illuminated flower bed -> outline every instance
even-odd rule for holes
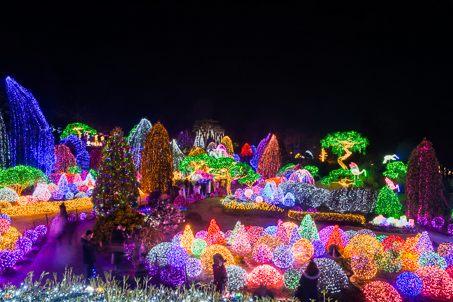
[[[328,221],[339,222],[341,221],[359,223],[365,226],[366,220],[365,216],[358,214],[343,214],[339,213],[317,212],[301,212],[289,210],[288,215],[289,218],[301,221],[303,220],[304,216],[309,215],[311,216],[313,220],[318,221]]]
[[[31,215],[35,214],[46,213],[59,212],[60,210],[59,206],[64,202],[62,201],[42,201],[44,202],[31,203],[33,204],[28,203],[23,206],[15,206],[8,208],[2,209],[2,213],[6,214],[12,217]],[[84,198],[69,200],[64,200],[67,210],[83,209],[88,208],[92,208],[93,206],[91,198]]]
[[[252,202],[238,202],[233,200],[223,199],[221,202],[225,207],[229,209],[248,210],[256,210],[271,211],[284,212],[284,209],[271,204],[264,203],[264,202],[260,203]]]

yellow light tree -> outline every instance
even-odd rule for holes
[[[158,189],[162,192],[166,191],[167,187],[167,181],[172,178],[172,159],[168,133],[164,126],[158,121],[151,129],[146,136],[141,162],[141,189],[145,192],[149,192]]]
[[[230,136],[224,136],[222,139],[221,144],[223,144],[227,150],[227,151],[229,155],[233,155],[234,153],[233,145],[232,140],[228,137]]]
[[[180,245],[189,253],[191,253],[192,244],[194,240],[195,239],[192,231],[190,227],[190,225],[186,225],[184,232],[181,238],[181,242]]]

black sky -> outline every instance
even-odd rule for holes
[[[191,129],[195,119],[205,117],[217,118],[235,142],[256,144],[270,131],[286,132],[290,127],[313,136],[335,131],[357,130],[370,139],[369,152],[390,153],[401,152],[406,154],[425,137],[432,141],[441,163],[453,168],[451,124],[453,88],[453,10],[452,1],[431,1],[417,5],[412,3],[398,7],[367,3],[359,7],[321,1],[296,1],[272,6],[258,2],[251,4],[233,4],[227,1],[195,2],[152,1],[141,3],[128,1],[121,4],[61,3],[57,6],[18,3],[16,7],[3,7],[0,19],[0,77],[12,76],[36,96],[49,123],[63,127],[77,119],[103,131],[120,125],[127,133],[144,116],[154,123],[160,120],[174,138],[182,129]]]

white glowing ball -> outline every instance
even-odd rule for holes
[[[256,196],[255,202],[258,203],[262,203],[263,201],[263,197],[259,196],[257,198]]]
[[[250,198],[253,193],[253,190],[249,188],[250,189],[246,189],[244,192],[244,195],[248,198],[246,199],[250,199]]]

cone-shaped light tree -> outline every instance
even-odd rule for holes
[[[257,173],[261,175],[266,178],[270,178],[274,177],[277,172],[280,168],[282,164],[282,154],[279,149],[279,145],[276,136],[273,134],[267,145],[260,159],[258,166]]]
[[[125,138],[119,132],[109,137],[102,153],[102,159],[100,165],[99,174],[96,180],[96,184],[93,192],[92,201],[94,209],[99,215],[105,215],[116,209],[122,204],[126,204],[132,207],[138,206],[137,200],[139,193],[136,169],[132,157],[130,150]]]
[[[149,192],[158,189],[162,192],[166,191],[167,187],[167,181],[172,178],[172,159],[168,133],[164,126],[158,121],[151,129],[146,136],[146,138],[141,161],[141,187],[144,192]]]
[[[228,137],[230,136],[224,136],[222,139],[221,144],[225,146],[227,150],[229,155],[233,155],[234,153],[233,145],[232,140]]]
[[[59,145],[55,146],[54,151],[56,161],[55,166],[55,173],[60,174],[64,173],[68,173],[69,166],[70,167],[76,165],[76,161],[73,155],[68,147],[64,145]]]
[[[380,189],[378,197],[376,203],[375,213],[383,215],[387,217],[393,217],[399,219],[401,213],[402,205],[399,201],[397,194],[391,189],[387,186]]]
[[[129,146],[130,144],[131,151],[135,165],[136,169],[140,171],[141,157],[143,150],[144,145],[146,136],[152,127],[151,122],[145,118],[142,118],[139,124],[134,127],[131,131],[127,139]]]
[[[1,111],[0,112],[0,167],[1,169],[5,169],[9,167],[10,159],[9,143],[9,139],[5,123],[4,123]]]
[[[448,206],[442,192],[441,175],[438,168],[438,163],[435,151],[430,141],[425,138],[412,152],[409,159],[406,177],[406,191],[407,213],[407,217],[417,219],[424,216],[429,221],[434,217],[440,215],[443,211],[443,207]]]

